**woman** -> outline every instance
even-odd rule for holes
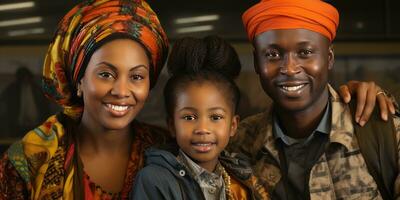
[[[47,96],[54,100],[64,108],[63,113],[52,116],[43,124],[30,132],[19,142],[12,145],[1,161],[0,174],[0,199],[126,199],[137,171],[142,167],[144,149],[154,144],[163,142],[162,132],[157,128],[136,122],[132,122],[144,104],[150,89],[155,83],[165,61],[168,50],[167,38],[155,14],[145,1],[129,0],[124,1],[114,0],[97,0],[83,3],[75,7],[62,19],[53,42],[50,46],[45,60],[43,72],[43,87]]]
[[[143,153],[146,148],[154,144],[162,143],[167,139],[161,129],[133,121],[145,102],[150,89],[155,83],[167,56],[168,44],[166,36],[155,14],[145,2],[138,0],[91,0],[80,4],[72,9],[62,20],[46,55],[43,72],[43,89],[48,97],[54,100],[63,107],[63,112],[52,116],[39,127],[27,133],[22,140],[12,145],[0,161],[0,199],[126,199],[137,172],[143,165]],[[363,90],[364,95],[367,87],[358,87],[358,91]]]

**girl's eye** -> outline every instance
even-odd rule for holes
[[[101,72],[97,75],[99,75],[99,77],[106,79],[112,78],[113,76],[113,74],[109,72]]]
[[[193,115],[186,115],[182,117],[184,120],[191,121],[196,119],[197,118]]]
[[[142,80],[145,78],[143,76],[136,74],[131,76],[132,80]]]
[[[213,115],[210,117],[212,121],[217,121],[223,119],[223,116],[219,115]]]

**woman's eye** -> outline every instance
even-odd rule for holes
[[[133,75],[131,76],[132,80],[142,80],[145,78],[143,76],[136,74],[138,75]]]
[[[99,75],[99,77],[107,79],[110,78],[114,77],[113,76],[110,72],[101,72],[97,75]]]
[[[184,120],[191,121],[196,119],[195,116],[191,115],[186,115],[182,117]]]

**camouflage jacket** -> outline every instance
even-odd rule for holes
[[[309,185],[310,197],[311,200],[320,199],[382,199],[375,182],[373,178],[369,173],[363,157],[359,150],[359,146],[353,130],[352,116],[348,106],[342,102],[334,89],[329,86],[330,98],[332,113],[332,123],[329,137],[330,139],[327,149],[322,155],[313,167],[310,173]],[[274,188],[281,178],[281,174],[279,154],[272,131],[273,124],[272,109],[270,108],[264,112],[247,118],[240,123],[236,136],[231,139],[228,150],[232,152],[239,152],[243,153],[249,157],[252,164],[255,175],[258,179],[254,184],[255,188],[263,187],[272,193]],[[400,119],[394,116],[394,123],[396,130],[398,148],[400,151]],[[396,199],[400,199],[400,176],[397,176],[395,184],[395,195]]]

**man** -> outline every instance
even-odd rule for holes
[[[334,60],[334,52],[331,44],[336,35],[336,31],[339,21],[339,15],[336,9],[329,4],[318,0],[263,0],[244,13],[243,20],[248,36],[254,47],[255,71],[259,76],[261,84],[264,90],[273,100],[273,107],[260,114],[247,118],[240,125],[238,131],[230,146],[232,151],[238,151],[244,153],[250,157],[254,172],[259,179],[253,186],[267,188],[272,198],[281,199],[383,199],[373,176],[369,173],[364,157],[360,152],[358,141],[354,133],[353,115],[349,110],[348,105],[342,102],[336,92],[328,83],[328,72],[333,68]],[[395,116],[393,120],[396,132],[396,147],[399,148],[400,128],[400,119]],[[394,197],[400,198],[400,178],[398,175],[394,184]]]

